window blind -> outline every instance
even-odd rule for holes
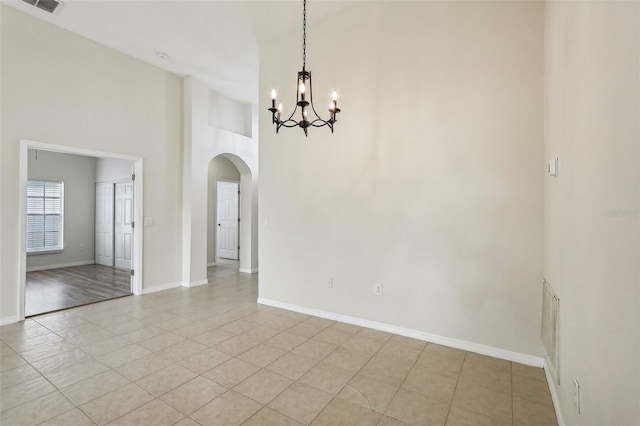
[[[27,181],[27,242],[26,240],[27,253],[32,253],[42,251],[54,251],[63,249],[63,183],[59,182],[32,180]]]

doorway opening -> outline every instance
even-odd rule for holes
[[[228,158],[223,155],[215,156],[209,163],[208,171],[207,246],[207,267],[223,264],[228,266],[239,264],[240,254],[240,241],[241,205],[240,201],[241,189],[240,181],[242,176],[235,164]]]
[[[142,250],[142,230],[134,227],[136,219],[142,217],[142,159],[30,141],[21,141],[20,164],[20,235],[20,248],[21,258],[18,308],[20,320],[27,317],[134,294],[141,294]]]

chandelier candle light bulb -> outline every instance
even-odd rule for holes
[[[305,87],[304,82],[301,82],[299,86],[299,90],[302,96],[304,97],[305,92],[306,88]]]
[[[303,62],[302,71],[298,72],[296,100],[296,104],[294,109],[289,118],[281,121],[282,104],[278,104],[277,108],[275,107],[277,98],[275,87],[271,93],[271,108],[267,108],[272,114],[272,121],[276,126],[276,134],[281,127],[301,127],[307,137],[309,127],[319,127],[328,126],[333,134],[334,129],[334,125],[337,120],[335,115],[341,110],[337,108],[337,94],[334,90],[332,94],[332,101],[329,107],[330,116],[328,120],[323,120],[317,113],[313,104],[313,97],[311,72],[306,70],[306,0],[303,0]],[[301,109],[302,121],[297,121],[293,118],[299,106]],[[313,115],[309,121],[307,106],[310,106]]]
[[[335,114],[337,110],[337,93],[335,90],[332,94],[332,101],[329,106],[329,111],[332,115],[333,119],[335,119]]]

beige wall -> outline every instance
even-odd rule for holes
[[[182,80],[171,74],[2,5],[1,29],[2,105],[1,149],[2,239],[0,319],[17,316],[16,305],[18,286],[18,236],[19,140],[24,139],[144,158],[144,215],[154,218],[154,225],[144,229],[144,288],[180,281],[181,190],[182,128]]]
[[[262,298],[343,314],[534,356],[541,356],[540,325],[542,262],[543,98],[542,50],[543,4],[534,2],[375,2],[358,5],[308,29],[307,65],[314,75],[313,85],[317,111],[325,114],[333,88],[339,92],[342,111],[333,136],[327,128],[312,128],[307,139],[301,129],[284,129],[276,136],[267,109],[270,104],[270,89],[275,86],[288,113],[296,96],[292,80],[301,65],[298,36],[275,41],[261,49],[260,97],[260,294]],[[374,283],[383,283],[383,297],[373,295]],[[334,289],[326,288],[327,279],[334,278]]]
[[[79,262],[95,262],[94,250],[95,226],[95,193],[96,159],[92,157],[64,154],[38,150],[36,155],[36,150],[29,150],[28,161],[28,179],[58,181],[64,183],[64,249],[61,253],[41,254],[35,254],[27,256],[27,270],[44,267],[73,264]]]
[[[207,237],[207,263],[210,264],[216,262],[216,258],[217,206],[217,181],[233,181],[240,182],[240,173],[234,164],[229,160],[222,156],[218,156],[210,161],[208,168],[208,182]]]
[[[640,142],[640,2],[549,2],[546,7],[545,32],[545,87],[545,159],[559,156],[559,174],[557,178],[545,177],[545,203],[544,274],[560,297],[560,386],[556,388],[567,425],[640,425],[640,323],[639,242]],[[582,388],[582,414],[578,417],[573,401],[573,378],[578,378]]]
[[[251,138],[252,136],[252,104],[240,102],[222,95],[213,91],[209,91],[209,95],[208,122],[210,126],[214,127]]]

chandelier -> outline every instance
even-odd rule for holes
[[[337,93],[333,91],[331,103],[328,108],[330,115],[328,120],[323,120],[316,111],[313,102],[313,98],[311,72],[306,70],[306,0],[303,0],[303,53],[302,57],[303,61],[302,71],[298,71],[297,83],[296,104],[294,109],[288,119],[282,120],[281,115],[283,108],[282,103],[276,104],[277,94],[274,88],[271,93],[271,108],[267,109],[272,113],[272,123],[276,125],[276,134],[281,127],[301,127],[307,137],[309,127],[319,127],[328,126],[333,134],[336,115],[341,110],[337,108]],[[294,117],[300,106],[300,111],[298,119]]]

